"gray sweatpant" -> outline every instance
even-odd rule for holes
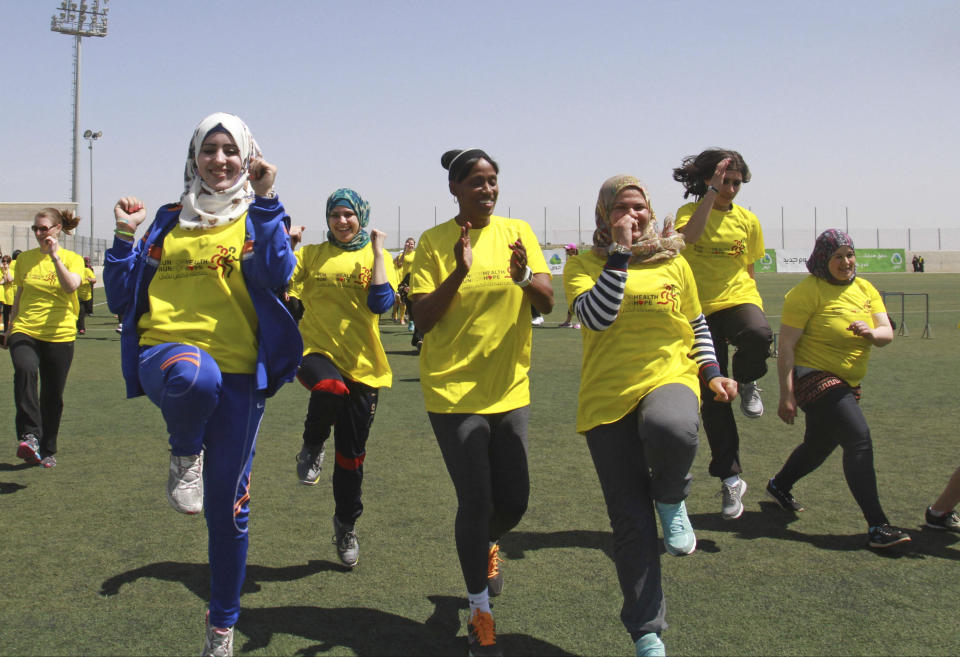
[[[696,394],[683,384],[670,384],[656,389],[641,400],[637,408],[617,422],[596,427],[586,432],[587,443],[599,478],[613,531],[615,564],[624,599],[620,620],[634,639],[647,632],[661,633],[666,627],[664,594],[662,590],[656,515],[653,502],[677,503],[688,495],[692,477],[689,473],[698,445],[699,406]]]

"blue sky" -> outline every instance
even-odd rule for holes
[[[308,225],[307,241],[323,239],[322,203],[334,188],[350,185],[372,202],[372,223],[396,240],[398,206],[403,236],[419,232],[456,212],[439,159],[447,148],[483,147],[501,163],[499,214],[525,218],[541,233],[545,206],[551,228],[576,228],[578,205],[587,239],[598,188],[607,176],[630,172],[648,182],[657,214],[673,213],[683,202],[681,187],[670,176],[683,157],[711,146],[736,147],[748,161],[754,177],[737,199],[758,214],[770,241],[779,234],[781,205],[788,229],[811,226],[815,206],[820,226],[841,225],[848,206],[851,228],[951,227],[956,219],[944,209],[960,175],[956,150],[960,93],[960,4],[954,1],[882,2],[577,2],[381,2],[165,0],[112,0],[108,37],[83,40],[81,127],[104,131],[94,148],[96,235],[107,236],[112,228],[111,205],[121,195],[139,195],[151,209],[179,197],[187,142],[197,121],[212,111],[229,111],[244,117],[268,159],[279,166],[278,191],[296,222]],[[59,0],[0,0],[5,29],[0,48],[0,132],[5,154],[0,170],[0,201],[66,201],[70,192],[72,39],[48,29]],[[81,142],[80,216],[90,214],[87,142]]]

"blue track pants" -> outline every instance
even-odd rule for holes
[[[196,454],[203,450],[204,509],[208,530],[208,551],[211,575],[210,623],[217,627],[231,627],[237,623],[240,607],[240,592],[244,581],[248,546],[249,484],[257,434],[264,410],[265,393],[256,389],[254,376],[245,374],[223,374],[212,357],[197,347],[175,343],[166,343],[141,350],[139,372],[142,386],[150,399],[160,408],[170,434],[171,452],[175,455]]]

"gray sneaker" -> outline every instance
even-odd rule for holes
[[[738,519],[743,513],[744,509],[742,499],[747,490],[747,484],[743,479],[739,479],[737,483],[731,486],[723,482],[719,495],[722,497],[722,517],[725,519]]]
[[[332,541],[336,546],[341,563],[348,568],[352,568],[356,566],[359,558],[359,547],[358,538],[353,527],[348,528],[340,524],[339,520],[334,515],[333,520],[334,535]]]
[[[304,445],[296,458],[297,464],[297,476],[301,483],[305,485],[316,485],[319,481],[325,454],[325,448],[323,444],[318,448]]]
[[[224,629],[211,626],[209,620],[209,611],[206,616],[205,631],[205,640],[202,652],[200,657],[233,657],[233,646],[234,630],[232,627]]]
[[[739,383],[739,392],[741,409],[745,416],[752,419],[762,417],[764,409],[760,393],[762,391],[755,382]]]
[[[197,455],[177,456],[171,454],[169,474],[166,491],[166,495],[169,503],[178,512],[190,515],[199,514],[203,509],[203,484],[202,475],[203,457],[202,453]]]

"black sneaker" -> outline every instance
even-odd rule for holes
[[[868,537],[868,546],[876,548],[885,548],[902,543],[911,541],[910,536],[904,531],[886,524],[869,528]]]
[[[956,532],[960,532],[960,516],[956,511],[952,511],[942,516],[938,516],[932,513],[932,508],[928,507],[925,512],[925,516],[926,526],[936,529],[945,530]]]
[[[784,510],[796,512],[801,512],[805,510],[803,506],[789,492],[783,491],[774,486],[772,477],[768,482],[766,489],[767,496],[777,503]]]

